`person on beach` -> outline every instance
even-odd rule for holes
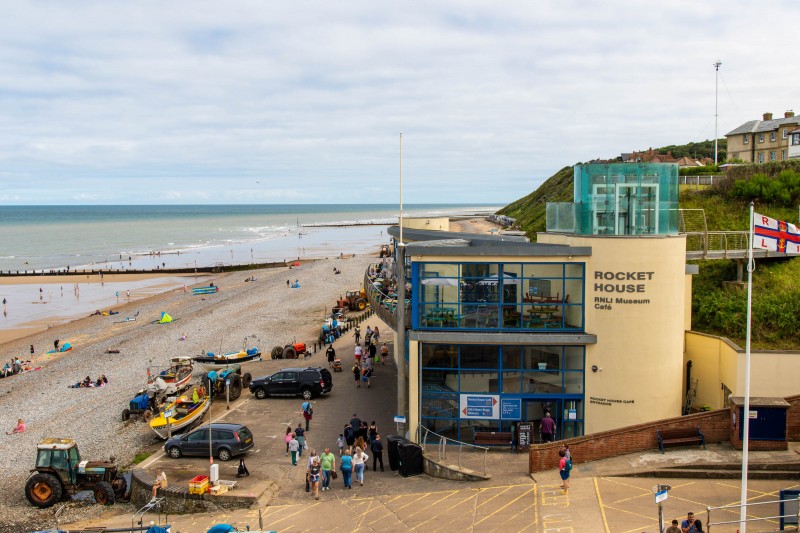
[[[381,364],[385,366],[388,356],[389,350],[386,342],[384,342],[381,347],[380,358],[381,356]]]
[[[291,438],[288,444],[288,449],[291,454],[292,466],[297,466],[297,454],[300,446],[295,434],[291,433]]]
[[[313,463],[308,467],[307,474],[307,479],[310,484],[311,492],[317,501],[319,498],[319,485],[321,470],[320,462],[319,457],[314,457]]]
[[[23,420],[24,419],[19,418],[17,424],[12,431],[8,432],[6,432],[7,435],[11,435],[19,433],[25,432],[26,428],[26,426]]]
[[[361,371],[358,362],[356,362],[353,366],[352,370],[354,377],[355,382],[355,386],[356,388],[360,388]]]
[[[54,351],[58,352],[59,350],[59,345],[60,341],[59,339],[55,339],[54,342]]]

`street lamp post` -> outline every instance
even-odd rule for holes
[[[719,68],[722,63],[718,58],[714,63],[716,75],[715,76],[715,144],[714,161],[715,167],[718,163],[718,76]]]

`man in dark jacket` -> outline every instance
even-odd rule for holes
[[[376,434],[374,439],[371,441],[370,446],[373,458],[373,471],[376,471],[376,466],[379,461],[380,464],[380,468],[382,472],[384,471],[383,456],[382,458],[383,449],[383,445],[379,434]]]

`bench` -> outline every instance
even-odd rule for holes
[[[473,440],[473,444],[478,445],[502,445],[513,446],[513,436],[511,432],[475,432]]]
[[[705,442],[704,435],[698,426],[697,428],[673,429],[657,430],[657,437],[660,450],[664,453],[664,446],[695,444],[702,445],[705,450]]]

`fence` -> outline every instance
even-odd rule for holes
[[[467,468],[477,472],[482,472],[483,476],[488,476],[488,454],[489,448],[470,444],[454,440],[434,432],[423,426],[418,426],[417,432],[418,442],[425,452],[433,459],[440,463],[445,463],[450,455],[452,461],[452,455],[456,454],[455,461],[459,469]]]
[[[800,503],[797,497],[761,502],[755,502],[745,503],[744,506],[747,511],[745,522],[771,521],[780,520],[780,530],[783,530],[785,525],[792,525],[797,526],[800,522]],[[711,533],[713,526],[718,526],[736,524],[740,523],[740,519],[732,520],[726,520],[712,521],[712,511],[718,511],[739,514],[743,505],[738,504],[715,507],[707,507],[707,532]],[[753,516],[749,509],[761,505],[777,505],[779,510],[777,515],[763,516]],[[779,529],[771,526],[770,530],[777,530]]]
[[[679,185],[690,185],[694,186],[709,185],[714,185],[715,179],[718,183],[718,181],[726,176],[723,175],[697,175],[693,176],[679,176]]]

